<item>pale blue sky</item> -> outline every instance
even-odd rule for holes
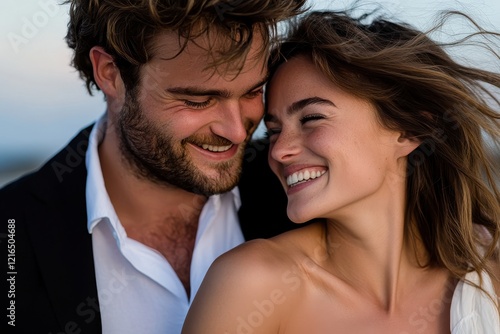
[[[0,186],[18,175],[19,171],[2,172],[19,161],[24,162],[31,168],[47,159],[65,145],[79,129],[92,122],[104,112],[105,106],[102,96],[98,93],[91,97],[87,92],[83,83],[70,65],[71,53],[64,41],[66,31],[68,5],[58,6],[59,0],[1,0],[0,7]],[[384,1],[368,1],[372,4],[379,3],[397,18],[411,23],[420,28],[428,27],[434,14],[441,9],[460,9],[470,13],[487,27],[500,30],[500,0],[425,0],[411,1],[386,0]],[[315,8],[343,8],[354,1],[345,0],[310,0]]]

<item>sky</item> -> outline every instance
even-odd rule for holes
[[[17,177],[21,174],[38,166],[62,148],[79,130],[96,120],[105,110],[105,105],[102,95],[98,92],[91,96],[87,92],[83,82],[70,64],[71,52],[64,40],[68,18],[68,5],[59,5],[61,0],[0,0],[0,186]],[[360,1],[365,6],[382,5],[385,11],[421,29],[429,27],[436,12],[443,9],[459,9],[471,14],[486,27],[500,31],[500,0],[420,0],[416,1],[400,0],[382,0],[380,1]],[[343,9],[354,1],[349,0],[310,0],[313,9]]]

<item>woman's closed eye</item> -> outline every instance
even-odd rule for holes
[[[301,124],[305,124],[306,122],[318,120],[327,118],[324,115],[320,114],[309,114],[304,116],[300,119]]]
[[[273,137],[274,135],[278,135],[281,131],[280,129],[274,128],[269,128],[264,132],[264,136],[269,139]]]
[[[266,121],[265,124],[266,130],[264,133],[265,137],[269,139],[278,134],[281,132],[281,124],[277,123],[279,122],[271,121]]]

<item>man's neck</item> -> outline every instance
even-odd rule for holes
[[[200,214],[207,200],[205,196],[195,194],[173,186],[160,185],[138,177],[128,169],[121,159],[116,137],[108,133],[99,147],[99,157],[106,190],[117,215],[126,232],[128,237],[138,241],[154,249],[163,255],[171,265],[184,285],[189,296],[190,267],[196,236]]]

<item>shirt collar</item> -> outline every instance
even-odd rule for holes
[[[94,228],[102,219],[108,219],[116,233],[115,238],[120,239],[126,237],[125,229],[118,223],[118,218],[106,190],[99,159],[98,147],[104,138],[106,127],[106,114],[104,114],[96,123],[91,132],[89,138],[89,144],[86,156],[86,165],[88,173],[86,187],[87,219],[87,227],[90,234]]]

